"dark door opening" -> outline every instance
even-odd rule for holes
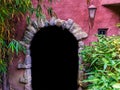
[[[32,84],[33,90],[77,90],[77,86],[78,68],[78,42],[72,33],[71,33],[66,29],[62,30],[64,29],[62,27],[54,26],[50,26],[42,28],[34,35],[34,36],[31,42],[30,51],[31,49],[32,67]]]
[[[108,28],[99,28],[98,31],[98,35],[107,35],[107,32]]]

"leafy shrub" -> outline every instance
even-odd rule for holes
[[[16,55],[18,55],[19,52],[24,52],[24,54],[26,50],[25,47],[20,44],[19,41],[17,41],[13,39],[12,39],[10,43],[8,45],[6,42],[3,38],[0,38],[0,54],[1,52],[0,57],[0,74],[1,74],[7,71],[7,66],[8,62],[7,64],[8,60],[9,62],[8,58],[13,56],[15,52]],[[11,59],[10,58],[10,60],[11,60]]]
[[[91,46],[85,46],[81,53],[79,54],[81,55],[83,59],[83,63],[85,68],[85,76],[87,76],[87,78],[83,80],[84,83],[88,83],[87,88],[87,90],[120,90],[120,36],[108,36],[110,37],[102,36],[98,36],[98,41],[94,42],[91,43]]]

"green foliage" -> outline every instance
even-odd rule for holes
[[[26,52],[26,48],[19,43],[19,42],[14,39],[9,43],[8,48],[8,50],[9,48],[11,52],[14,53],[15,52],[18,56],[18,53],[23,51],[25,53]]]
[[[88,83],[87,90],[120,90],[120,36],[108,36],[110,37],[102,36],[98,36],[98,40],[97,42],[93,42],[91,46],[85,46],[83,51],[79,54],[82,55],[83,59],[84,66],[86,70],[85,75],[88,77],[84,80],[83,81],[84,83]]]
[[[6,42],[3,38],[0,38],[0,54],[1,52],[0,57],[0,72],[1,74],[5,72],[7,69],[7,62],[9,61],[8,58],[11,57],[14,55],[15,52],[17,56],[18,54],[18,53],[23,51],[25,53],[26,50],[24,46],[23,46],[17,41],[13,39],[14,40],[10,40],[12,41],[8,44]],[[11,59],[12,58],[10,58],[10,59]]]
[[[23,18],[27,17],[27,21],[28,25],[30,23],[30,19],[33,14],[37,15],[36,16],[36,18],[43,19],[45,19],[45,13],[44,11],[46,8],[47,12],[50,7],[51,9],[48,11],[51,13],[47,13],[51,16],[53,16],[52,11],[53,13],[53,11],[51,7],[51,3],[54,1],[52,0],[46,0],[48,1],[47,6],[46,6],[44,2],[46,1],[44,0],[38,0],[38,4],[36,8],[33,7],[31,0],[0,0],[0,79],[2,74],[7,72],[7,67],[9,63],[9,61],[13,59],[13,55],[15,54],[18,55],[20,51],[25,53],[25,47],[22,46],[19,42],[20,41],[15,40],[15,26],[17,22],[18,24],[21,20],[21,18]],[[49,3],[50,5],[48,5]]]
[[[119,29],[120,27],[120,23],[117,23],[116,25]]]

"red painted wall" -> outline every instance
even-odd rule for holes
[[[105,5],[112,4],[120,4],[120,0],[102,0],[101,4]]]
[[[114,6],[115,5],[102,6],[102,0],[95,0],[92,2],[97,8],[96,15],[94,20],[94,24],[93,28],[90,29],[89,26],[89,19],[88,10],[88,6],[86,2],[86,0],[58,0],[60,1],[55,0],[58,2],[53,3],[53,8],[56,13],[58,17],[59,18],[65,20],[69,18],[73,19],[75,23],[79,24],[82,29],[87,33],[88,33],[88,38],[84,39],[85,44],[88,44],[88,46],[90,42],[95,41],[97,40],[95,36],[93,35],[97,33],[98,28],[108,28],[107,36],[113,35],[117,35],[118,33],[118,28],[116,27],[116,23],[120,22],[120,17],[119,19],[120,13],[120,5]],[[23,90],[24,86],[24,85],[19,83],[19,78],[23,76],[23,70],[17,70],[17,66],[18,62],[22,62],[18,57],[22,57],[21,58],[24,56],[18,56],[17,59],[16,58],[12,61],[16,64],[11,63],[9,69],[10,73],[9,74],[11,86],[16,90]],[[26,29],[25,16],[23,19],[22,17],[20,22],[16,22],[16,38],[17,40],[21,40],[23,38],[25,27]],[[37,4],[37,0],[32,0],[34,6],[35,8]],[[35,16],[33,16],[32,19],[33,21],[35,18]],[[20,59],[23,60],[25,59]],[[16,78],[14,77],[17,76]]]
[[[116,22],[117,24],[120,20],[119,15],[120,17],[120,5],[116,6],[112,6],[108,5],[106,8],[106,6],[102,6],[102,2],[106,0],[91,0],[91,4],[92,2],[97,8],[96,15],[94,20],[94,24],[93,28],[89,28],[89,22],[90,24],[89,20],[88,7],[90,5],[87,5],[86,0],[56,0],[56,2],[53,2],[52,6],[58,17],[58,18],[62,19],[66,19],[65,20],[69,18],[73,19],[75,23],[79,24],[82,29],[87,33],[88,33],[88,38],[87,38],[84,40],[85,44],[89,44],[91,42],[96,40],[96,37],[93,35],[97,33],[98,28],[108,28],[107,34],[108,36],[113,35],[117,35],[118,33],[118,28],[116,26]],[[23,19],[22,25],[18,23],[17,28],[18,28],[17,32],[20,33],[20,32],[22,33],[16,36],[18,37],[16,38],[21,39],[20,37],[22,37],[24,31],[25,25],[24,21]],[[37,0],[32,0],[34,7],[38,6],[37,5]],[[117,0],[112,0],[113,2]],[[34,19],[35,19],[34,15],[33,18]]]
[[[97,9],[96,14],[94,22],[94,24],[93,28],[89,29],[89,19],[88,10],[88,6],[86,2],[86,0],[60,0],[60,2],[54,3],[53,7],[59,18],[64,19],[72,18],[70,19],[72,19],[81,26],[84,31],[89,34],[88,38],[84,40],[85,44],[89,44],[91,42],[96,40],[96,37],[93,35],[97,33],[98,28],[108,28],[107,36],[108,34],[108,36],[113,35],[117,35],[118,31],[118,28],[116,26],[116,22],[117,24],[120,20],[119,16],[119,12],[120,10],[118,10],[119,8],[119,6],[115,7],[116,6],[111,6],[105,7],[101,5],[101,0],[95,0],[91,2],[97,7]]]

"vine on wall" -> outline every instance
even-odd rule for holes
[[[33,7],[31,0],[0,0],[0,80],[2,76],[7,76],[3,74],[7,74],[7,69],[9,62],[15,53],[17,55],[20,53],[18,52],[22,52],[24,51],[25,53],[25,47],[22,46],[19,42],[20,41],[15,40],[15,30],[16,32],[15,28],[16,22],[19,23],[21,19],[21,17],[23,17],[27,16],[27,22],[29,23],[31,17],[34,13],[36,16],[36,18],[45,18],[45,13],[43,12],[46,8],[48,14],[51,16],[55,15],[55,13],[53,11],[52,7],[50,6],[53,1],[54,0],[46,0],[48,4],[48,6],[44,5],[44,0],[38,0],[38,4],[36,8]],[[5,88],[6,86],[2,89],[5,90],[6,90]]]

